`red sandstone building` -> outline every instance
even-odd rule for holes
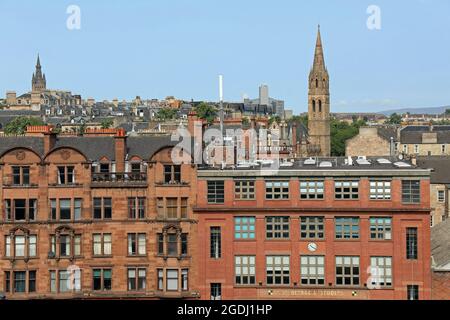
[[[287,164],[275,171],[259,166],[223,169],[204,167],[198,168],[198,197],[194,211],[198,217],[199,265],[198,281],[201,297],[215,299],[431,299],[429,171],[417,168],[406,163],[383,159],[360,160],[349,166],[347,158],[318,162],[310,158]]]
[[[197,250],[196,225],[192,212],[196,191],[196,172],[191,165],[174,165],[171,160],[171,151],[174,144],[169,137],[126,137],[122,131],[106,130],[87,132],[84,137],[54,135],[49,127],[29,127],[26,136],[0,138],[0,270],[0,290],[8,299],[47,298],[197,298],[196,286],[197,270],[194,258]]]

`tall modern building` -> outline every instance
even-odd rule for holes
[[[264,84],[259,87],[259,104],[262,105],[269,105],[269,89],[268,85]]]
[[[327,157],[331,155],[330,136],[330,104],[329,81],[329,75],[325,64],[322,44],[320,32],[320,27],[319,27],[316,44],[313,66],[310,72],[309,79],[308,108],[308,128],[310,140],[310,144],[308,152],[310,154]]]

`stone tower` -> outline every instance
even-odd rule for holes
[[[35,73],[33,73],[32,80],[32,92],[38,92],[40,93],[46,90],[46,81],[45,74],[42,73],[39,55],[38,54]]]
[[[329,75],[325,65],[323,50],[319,26],[317,37],[313,66],[310,72],[309,79],[308,106],[308,132],[310,140],[310,143],[308,147],[308,154],[311,156],[329,157],[331,155],[330,134],[330,105],[329,82]]]

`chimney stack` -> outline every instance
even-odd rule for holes
[[[125,172],[125,159],[127,151],[125,150],[127,149],[126,144],[126,139],[127,137],[123,128],[118,128],[120,129],[117,129],[115,137],[114,135],[115,150],[115,154],[116,172]]]
[[[291,141],[294,154],[294,156],[297,156],[298,147],[297,132],[297,125],[294,121],[292,124],[291,131],[292,129],[292,135],[291,137],[292,141]]]
[[[27,126],[25,135],[28,136],[42,137],[43,135],[44,141],[44,153],[46,154],[51,150],[54,148],[56,141],[57,134],[53,131],[53,126],[47,125],[43,125],[41,126]]]

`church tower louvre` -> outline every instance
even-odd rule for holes
[[[310,141],[307,152],[309,156],[314,156],[329,157],[331,154],[330,123],[330,104],[329,81],[329,75],[325,65],[321,36],[319,25],[317,36],[314,59],[313,66],[310,72],[309,79],[308,104],[308,132]]]
[[[46,81],[45,74],[42,73],[39,54],[38,54],[35,72],[32,77],[32,92],[38,92],[40,93],[46,90]]]

